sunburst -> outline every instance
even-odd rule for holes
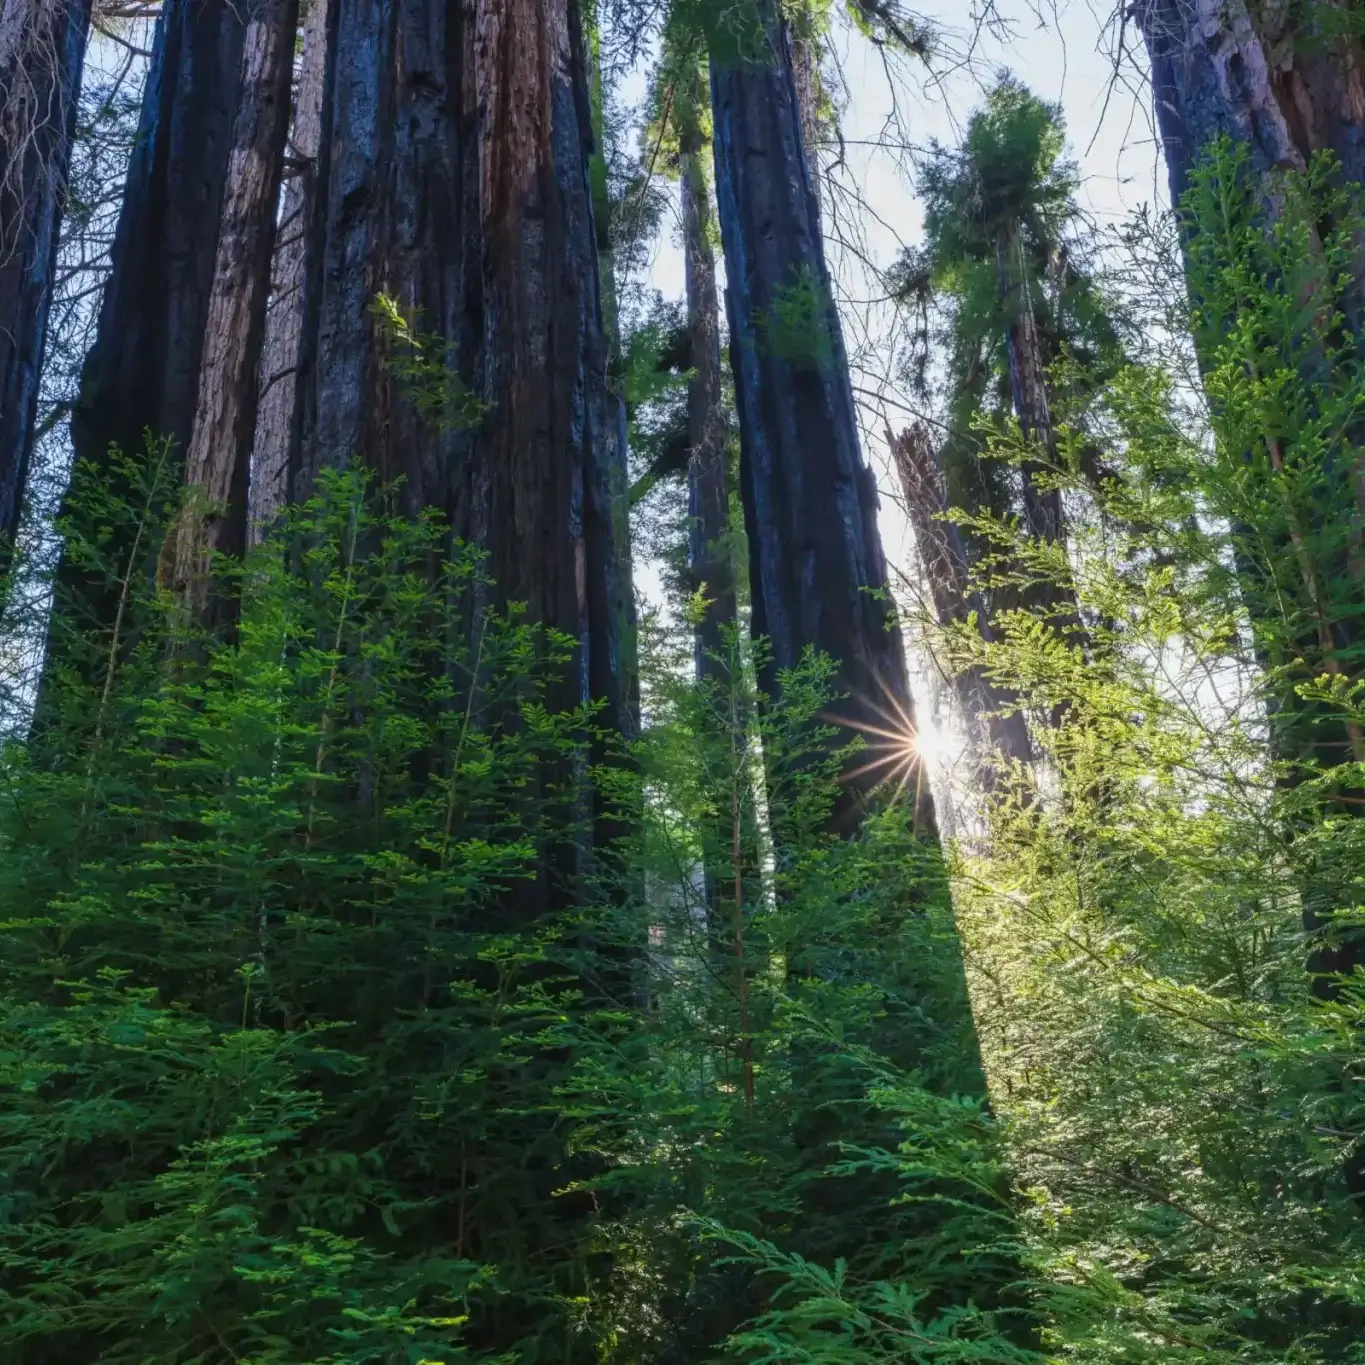
[[[843,774],[841,781],[850,782],[875,774],[873,787],[895,786],[891,801],[898,800],[913,778],[916,784],[915,802],[918,807],[924,764],[924,737],[909,710],[880,677],[877,681],[884,700],[880,703],[863,697],[864,710],[873,712],[874,720],[828,714],[825,718],[832,723],[857,731],[868,738],[868,762]]]

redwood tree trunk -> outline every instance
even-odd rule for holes
[[[289,457],[293,438],[297,391],[296,377],[302,336],[307,228],[315,197],[326,72],[329,10],[333,0],[309,0],[305,14],[302,50],[294,94],[289,148],[295,161],[293,172],[284,182],[272,272],[272,297],[267,312],[258,379],[258,400],[248,493],[248,538],[254,542],[273,522],[288,501]]]
[[[59,229],[78,102],[90,11],[89,0],[6,0],[0,8],[0,563],[4,560],[18,530],[38,400],[44,338],[52,291]]]
[[[990,643],[995,639],[985,601],[970,586],[967,556],[956,524],[944,518],[948,503],[929,434],[920,423],[888,440],[895,460],[935,613],[941,627],[967,622],[973,613],[983,642]],[[1025,717],[1014,708],[1017,698],[993,682],[982,667],[974,665],[954,674],[952,681],[972,741],[982,761],[982,777],[988,787],[995,784],[994,756],[1027,764],[1034,757]]]
[[[1325,0],[1314,6],[1253,6],[1245,0],[1142,0],[1133,10],[1149,55],[1156,113],[1170,178],[1173,202],[1180,202],[1200,153],[1218,133],[1247,145],[1256,169],[1302,168],[1314,152],[1330,149],[1340,162],[1345,180],[1365,184],[1365,47],[1351,20],[1352,0]]]
[[[591,134],[583,38],[571,0],[413,0],[335,0],[315,213],[311,222],[293,497],[305,496],[321,469],[358,456],[384,480],[405,479],[400,496],[407,511],[433,505],[449,515],[457,535],[486,547],[499,601],[526,603],[530,619],[570,635],[578,650],[557,702],[601,701],[603,725],[624,733],[632,729],[628,602],[614,500],[616,435],[606,389],[606,357],[588,169]],[[434,355],[443,354],[452,377],[441,412],[421,411],[387,362],[396,343],[372,309],[380,292],[393,298]]]
[[[72,434],[76,457],[101,463],[111,443],[131,454],[143,449],[146,433],[173,441],[183,455],[193,426],[201,359],[241,77],[244,25],[240,6],[229,0],[168,0],[158,23],[135,149],[130,162],[95,343],[85,365],[80,400],[73,415]]]
[[[1325,0],[1313,6],[1254,6],[1246,0],[1144,0],[1133,9],[1149,54],[1156,115],[1167,162],[1173,203],[1181,203],[1201,154],[1216,137],[1225,136],[1246,149],[1252,173],[1262,178],[1262,207],[1268,222],[1278,210],[1272,172],[1303,169],[1316,152],[1332,152],[1346,181],[1365,186],[1365,49],[1352,0]],[[1353,458],[1354,510],[1343,495],[1339,515],[1356,519],[1349,538],[1319,537],[1340,547],[1301,567],[1306,576],[1326,583],[1355,584],[1354,601],[1333,603],[1329,612],[1310,599],[1299,607],[1309,625],[1281,648],[1291,658],[1298,653],[1320,669],[1345,657],[1350,675],[1360,678],[1360,642],[1365,636],[1365,612],[1360,607],[1360,526],[1365,520],[1365,462],[1357,433],[1345,445]],[[1320,714],[1285,687],[1272,714],[1272,742],[1282,758],[1326,769],[1358,758],[1359,736],[1335,717]],[[1269,638],[1284,637],[1283,606],[1273,590],[1278,559],[1302,554],[1285,540],[1267,547],[1263,536],[1239,531],[1238,571],[1249,615],[1268,624]],[[1354,866],[1322,866],[1314,859],[1304,871],[1301,887],[1305,926],[1315,934],[1328,928],[1335,910],[1348,909],[1359,900]],[[1336,994],[1335,973],[1349,974],[1365,966],[1365,934],[1350,928],[1333,939],[1324,936],[1308,959],[1316,993],[1329,998]],[[1352,287],[1336,304],[1358,336],[1365,328],[1365,251],[1356,251]],[[1356,1153],[1345,1163],[1346,1182],[1357,1199],[1365,1204],[1365,1154]],[[1365,814],[1364,793],[1356,789],[1331,808],[1337,816]],[[1309,353],[1305,365],[1320,363]]]
[[[841,328],[830,291],[813,183],[803,143],[801,112],[787,33],[774,0],[759,0],[760,53],[712,56],[717,195],[727,271],[731,350],[741,442],[741,482],[749,544],[754,634],[771,640],[771,658],[761,682],[772,695],[779,670],[797,666],[808,647],[824,652],[838,663],[839,714],[853,726],[884,731],[897,710],[896,728],[914,727],[900,632],[887,596],[887,575],[876,519],[877,497],[873,475],[862,459]],[[911,770],[907,781],[919,794],[919,826],[933,829],[932,801],[920,771]],[[849,782],[849,790],[867,792],[888,769]]]
[[[100,488],[108,477],[111,446],[133,456],[152,442],[168,441],[174,458],[183,457],[192,432],[229,158],[241,84],[244,21],[235,0],[168,0],[158,21],[135,147],[130,160],[94,344],[86,360],[70,428],[76,463],[72,481],[90,479]],[[117,576],[89,569],[66,555],[59,569],[46,668],[103,669],[109,647],[101,636],[116,629],[122,592],[117,575],[153,574],[160,547],[153,538],[137,535],[129,545],[137,549],[138,565],[124,564],[125,550],[116,546]],[[38,728],[47,724],[47,683],[39,695]],[[131,643],[125,633],[116,642],[121,651]]]
[[[706,97],[699,71],[682,74],[674,97],[680,156],[680,192],[691,375],[688,386],[689,567],[693,589],[704,588],[709,603],[695,633],[696,672],[699,680],[726,675],[725,629],[736,623],[736,595],[729,537],[729,497],[726,454],[727,422],[722,384],[718,289],[712,241],[712,205],[707,166],[710,144],[702,132],[700,102]]]
[[[188,603],[201,610],[208,602],[209,563],[212,553],[240,556],[246,548],[248,470],[256,415],[258,367],[265,321],[277,204],[289,113],[290,85],[298,0],[257,0],[248,8],[241,82],[242,95],[235,123],[199,377],[196,412],[185,463],[184,482],[190,493],[172,541],[174,584]]]

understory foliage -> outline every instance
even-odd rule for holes
[[[737,638],[722,683],[687,683],[690,627],[654,640],[651,724],[636,751],[597,771],[592,709],[553,712],[543,698],[572,651],[513,612],[492,612],[478,557],[429,520],[396,519],[360,474],[332,475],[245,564],[218,566],[237,608],[230,640],[205,638],[143,571],[175,512],[163,451],[152,450],[71,511],[66,544],[90,584],[121,603],[112,629],[87,622],[76,601],[60,603],[52,629],[73,633],[45,684],[32,735],[4,753],[0,1027],[0,1345],[15,1362],[433,1362],[847,1358],[847,1350],[887,1352],[908,1321],[933,1360],[996,1359],[1020,1305],[1006,1179],[993,1147],[941,856],[893,804],[850,841],[825,834],[843,755],[831,750],[829,662],[814,658],[785,678],[781,702],[759,706]],[[866,1283],[890,1320],[839,1297]],[[903,1137],[916,1161],[903,1172],[887,1158]],[[593,849],[590,825],[625,831]],[[830,1285],[829,1303],[808,1302],[809,1283]]]
[[[950,631],[942,655],[983,665],[1018,694],[1045,760],[985,808],[980,828],[957,849],[955,890],[980,1038],[1022,1213],[1049,1359],[1085,1361],[1335,1362],[1365,1359],[1365,1231],[1361,1224],[1363,978],[1335,973],[1360,926],[1360,758],[1345,741],[1363,721],[1351,624],[1359,610],[1360,581],[1349,572],[1351,479],[1365,388],[1356,327],[1334,304],[1361,220],[1325,161],[1283,179],[1271,229],[1242,156],[1226,146],[1212,150],[1187,204],[1197,346],[1208,400],[1181,390],[1160,367],[1125,366],[1099,384],[1056,382],[1085,407],[1061,413],[1050,479],[1064,491],[1073,527],[1069,573],[1090,635],[1084,654],[1044,617],[1022,610],[997,614],[993,644],[966,626]],[[972,531],[999,549],[982,570],[1047,580],[1056,558],[1008,519],[978,515]],[[1017,431],[987,434],[990,457],[1008,466],[1041,457]],[[1082,465],[1099,432],[1113,473],[1097,485]]]

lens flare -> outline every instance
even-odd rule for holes
[[[843,774],[841,780],[850,783],[869,776],[873,787],[896,786],[891,799],[896,801],[914,779],[917,803],[923,776],[923,764],[933,736],[920,730],[908,709],[883,680],[877,679],[884,701],[879,702],[863,698],[863,711],[872,713],[875,719],[827,714],[824,719],[867,736],[868,762]]]

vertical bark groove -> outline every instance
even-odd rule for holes
[[[694,62],[681,80],[675,99],[680,158],[680,193],[691,376],[687,392],[688,416],[689,565],[693,589],[705,588],[708,606],[695,634],[696,670],[699,680],[715,675],[722,668],[724,629],[736,622],[736,596],[729,538],[729,498],[726,463],[727,421],[722,388],[718,289],[712,240],[712,209],[706,165],[710,144],[703,131],[699,109],[706,92]]]
[[[294,497],[304,496],[322,468],[357,456],[387,482],[402,477],[404,508],[438,507],[450,517],[456,534],[485,547],[500,600],[526,603],[531,619],[568,633],[579,645],[572,683],[560,700],[604,700],[607,726],[629,732],[631,683],[621,602],[627,601],[615,503],[613,414],[607,398],[598,255],[588,173],[591,127],[584,42],[569,0],[420,0],[398,7],[389,0],[335,0],[336,14],[325,98],[316,210],[312,221],[297,450],[291,480]],[[455,388],[468,399],[435,416],[417,411],[385,361],[394,343],[372,314],[373,299],[383,290],[445,358]]]
[[[175,587],[196,607],[205,605],[210,555],[216,552],[239,556],[246,547],[248,470],[256,413],[258,366],[265,321],[277,203],[288,120],[292,55],[297,19],[297,0],[256,0],[248,11],[241,78],[242,96],[234,125],[212,288],[208,302],[195,417],[185,461],[184,482],[191,492],[172,542]]]
[[[77,457],[100,462],[111,443],[131,453],[142,448],[146,433],[169,439],[184,453],[193,425],[206,320],[214,272],[223,197],[240,88],[244,27],[239,8],[229,0],[168,0],[158,24],[135,149],[130,163],[96,339],[84,368],[81,399],[73,415],[72,434]]]
[[[254,542],[275,519],[288,500],[289,462],[297,397],[297,371],[302,337],[307,229],[315,196],[327,54],[329,8],[335,0],[309,0],[304,18],[303,41],[293,105],[289,147],[294,164],[281,195],[278,232],[272,268],[272,298],[268,308],[261,351],[257,410],[248,493],[248,538]]]

